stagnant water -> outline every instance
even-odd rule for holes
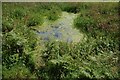
[[[83,35],[84,34],[80,33],[80,31],[74,28],[73,22],[76,16],[76,14],[64,12],[62,12],[62,16],[56,21],[53,23],[48,24],[47,21],[44,23],[48,25],[45,25],[43,23],[42,27],[44,28],[41,28],[38,32],[38,33],[42,39],[42,40],[46,41],[53,40],[57,41],[72,42],[78,42],[83,39]]]

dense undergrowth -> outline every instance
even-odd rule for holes
[[[119,9],[118,3],[2,3],[2,32],[3,36],[2,41],[2,67],[3,71],[2,75],[3,79],[24,79],[30,79],[35,78],[33,79],[50,80],[75,80],[84,79],[82,80],[91,79],[119,79],[120,73],[118,66],[119,46],[119,20],[118,7]],[[40,40],[36,33],[33,29],[36,26],[41,26],[44,22],[45,18],[53,22],[54,21],[60,18],[61,13],[62,11],[66,11],[71,13],[75,13],[79,14],[77,17],[74,21],[75,28],[79,29],[79,30],[85,34],[86,34],[85,40],[81,41],[82,42],[77,43],[55,42],[57,41],[51,42],[47,42],[43,44]]]

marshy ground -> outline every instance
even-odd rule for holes
[[[119,38],[120,40],[119,31],[119,3],[115,2],[115,3],[110,2],[102,3],[98,3],[96,2],[92,3],[86,2],[88,3],[79,2],[81,3],[69,3],[71,2],[66,3],[62,2],[56,3],[43,2],[39,3],[17,3],[11,2],[13,3],[2,3],[2,36],[3,34],[2,41],[2,78],[5,79],[19,80],[25,79],[29,80],[33,79],[38,80],[87,80],[91,79],[100,80],[120,80],[119,59]]]
[[[62,14],[58,20],[52,23],[51,23],[47,21],[44,22],[43,25],[40,26],[43,27],[38,30],[38,34],[42,37],[42,39],[47,41],[52,40],[56,41],[69,42],[78,42],[82,41],[82,40],[84,36],[85,35],[74,27],[74,20],[77,16],[77,14],[65,12],[62,12]]]

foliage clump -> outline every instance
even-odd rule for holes
[[[91,30],[91,32],[94,31],[95,31],[96,26],[97,26],[95,21],[92,17],[88,17],[81,15],[79,15],[75,20],[74,22],[75,26],[76,27],[81,30],[83,30],[83,32],[87,31],[85,32],[90,32]]]
[[[111,49],[111,45],[112,47],[113,43],[111,43],[106,44],[104,39],[98,40],[93,39],[95,38],[89,38],[89,40],[88,40],[81,44],[82,43],[76,44],[73,43],[69,44],[61,42],[55,42],[47,43],[46,45],[47,49],[45,50],[43,50],[43,54],[42,57],[45,62],[46,65],[39,70],[41,72],[37,73],[41,75],[38,75],[43,79],[50,79],[48,80],[57,79],[61,79],[59,80],[66,79],[99,79],[104,78],[113,79],[118,77],[118,73],[116,71],[118,70],[117,67],[117,62],[113,59],[116,58],[117,60],[117,56],[114,55],[118,54],[118,46],[117,46],[113,49],[115,50]],[[114,68],[116,68],[116,70],[114,73],[113,67]],[[105,67],[100,67],[100,66],[104,66]],[[114,62],[110,62],[110,60],[112,61]],[[109,44],[109,46],[107,45]]]
[[[55,21],[56,20],[60,17],[61,12],[60,8],[56,7],[58,6],[53,6],[55,7],[52,7],[49,9],[48,16],[47,16],[49,20]]]
[[[40,25],[42,25],[43,21],[42,15],[41,17],[39,14],[35,14],[37,15],[31,16],[28,20],[27,25],[28,27],[33,26],[35,26],[39,24]]]

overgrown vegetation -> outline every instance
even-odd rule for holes
[[[45,62],[46,66],[40,70],[40,73],[44,74],[39,76],[46,80],[48,79],[53,80],[63,80],[72,79],[70,80],[76,79],[74,80],[81,79],[96,79],[107,78],[111,79],[118,78],[118,76],[117,69],[118,71],[117,64],[117,56],[115,56],[119,53],[117,45],[116,48],[111,48],[112,45],[113,47],[113,43],[106,43],[106,40],[103,39],[99,40],[95,40],[94,38],[90,38],[90,39],[82,43],[77,44],[71,43],[69,44],[61,42],[53,42],[49,43],[46,45],[47,49],[43,51],[43,56],[42,56]]]
[[[38,14],[33,15],[35,16],[31,15],[31,16],[28,20],[27,24],[28,28],[30,26],[35,26],[39,24],[40,25],[44,24],[43,23],[43,19],[42,16],[41,16]]]
[[[119,20],[118,7],[119,9],[118,3],[2,3],[2,32],[3,36],[2,39],[2,66],[3,71],[2,75],[3,79],[29,79],[52,80],[74,80],[85,79],[83,80],[90,79],[112,79],[110,80],[119,79],[120,73],[118,60],[119,52]],[[42,43],[39,38],[39,37],[33,29],[35,27],[42,26],[42,23],[43,25],[45,19],[47,19],[51,21],[54,21],[60,18],[61,14],[62,11],[66,11],[70,13],[74,13],[78,14],[77,18],[74,21],[74,26],[86,35],[82,42],[77,43],[71,42],[73,43],[51,41],[49,42]]]

